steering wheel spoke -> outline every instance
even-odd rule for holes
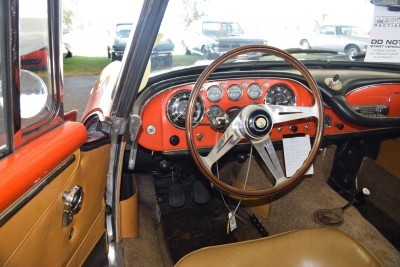
[[[269,105],[265,105],[270,111],[274,125],[276,123],[280,123],[292,121],[297,120],[310,118],[314,117],[319,119],[318,114],[318,107],[315,103],[312,107],[292,106]]]
[[[253,140],[252,142],[254,146],[258,152],[263,161],[270,171],[275,180],[277,185],[287,180],[287,179],[284,174],[280,163],[275,150],[269,136],[268,137],[261,141]]]
[[[238,123],[238,119],[235,119],[225,131],[221,137],[207,156],[203,157],[201,157],[204,163],[210,171],[213,164],[224,155],[243,138],[244,138],[240,133],[240,132],[235,130],[235,128]]]

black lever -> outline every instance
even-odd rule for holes
[[[363,189],[359,191],[350,202],[341,208],[343,211],[355,203],[356,203],[364,199],[370,195],[370,192],[368,188],[361,188]]]
[[[337,74],[336,73],[333,77],[332,81],[335,82],[339,79],[339,75]]]
[[[343,217],[344,211],[355,203],[360,201],[364,199],[368,196],[370,195],[370,191],[366,188],[362,188],[354,197],[354,198],[341,208],[327,209],[323,209],[317,210],[314,214],[314,218],[318,223],[326,225],[338,225],[342,223],[343,223]]]

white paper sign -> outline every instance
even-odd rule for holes
[[[302,165],[308,156],[311,149],[310,137],[311,136],[307,135],[303,137],[285,138],[283,139],[284,161],[285,161],[286,177],[292,176]],[[313,165],[311,165],[309,169],[305,173],[306,175],[313,174]]]
[[[397,63],[400,62],[400,12],[389,11],[387,7],[375,6],[372,26],[371,31],[371,38],[369,43],[367,49],[365,60],[367,62],[393,62]]]

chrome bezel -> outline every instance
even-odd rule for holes
[[[210,117],[208,115],[211,108],[217,107],[223,112],[225,111],[218,105],[213,105],[211,106],[207,109],[205,113],[207,114],[207,117]]]
[[[190,94],[193,91],[189,90],[181,90],[176,92],[168,99],[166,110],[167,117],[169,121],[174,127],[184,130],[186,128],[175,124],[170,116],[169,111],[168,113],[168,108],[170,105],[171,101],[175,96],[179,94],[188,93]],[[202,107],[202,113],[200,117],[198,122],[193,124],[193,127],[195,127],[203,120],[205,112],[206,112],[205,107],[205,105],[203,99],[199,96],[197,96],[196,102],[199,101]]]
[[[247,88],[247,94],[250,99],[255,100],[260,99],[262,97],[263,93],[262,87],[257,83],[251,83]],[[257,85],[259,88],[260,92],[260,96],[256,98],[252,98],[250,95],[250,87],[254,85]]]
[[[243,94],[243,90],[241,86],[237,84],[234,84],[230,85],[227,91],[227,95],[230,100],[234,102],[236,102],[240,100],[241,98],[242,100]],[[232,99],[230,96],[230,92],[232,88],[233,87],[236,86],[240,89],[240,97],[237,99]]]
[[[268,98],[268,93],[276,87],[278,86],[282,86],[289,90],[293,96],[293,101],[295,102],[291,105],[287,105],[290,106],[297,106],[297,99],[296,94],[292,88],[288,85],[283,83],[277,83],[270,87],[267,91],[263,101],[265,105],[270,105],[270,104],[266,102],[267,96]]]
[[[222,100],[223,96],[223,92],[222,88],[217,85],[212,85],[208,87],[206,92],[206,96],[209,101],[213,103],[216,103]],[[214,101],[211,100],[208,94],[210,89],[212,88],[214,87],[218,88],[221,92],[220,98],[218,100]]]

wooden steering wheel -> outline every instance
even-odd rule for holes
[[[186,114],[185,124],[186,134],[189,150],[193,158],[196,165],[206,178],[215,186],[221,189],[227,193],[241,197],[260,198],[271,196],[284,190],[299,180],[310,166],[316,155],[321,142],[323,131],[323,104],[321,95],[317,85],[313,78],[305,66],[298,60],[286,52],[277,48],[263,45],[251,45],[237,48],[230,51],[224,54],[211,63],[203,72],[197,80],[189,99]],[[239,113],[231,122],[215,145],[207,156],[201,156],[196,149],[193,132],[193,112],[197,97],[204,83],[213,72],[226,61],[234,57],[246,53],[264,53],[273,55],[282,58],[300,72],[307,82],[314,96],[314,103],[312,107],[289,106],[258,104],[251,104],[241,109]],[[262,159],[274,178],[275,182],[274,187],[260,190],[253,190],[241,189],[231,186],[215,176],[211,170],[212,165],[220,158],[236,145],[241,139],[246,139],[251,142],[258,152]],[[290,177],[285,177],[274,148],[269,136],[274,124],[309,118],[316,117],[316,130],[314,142],[306,159],[298,170]]]

